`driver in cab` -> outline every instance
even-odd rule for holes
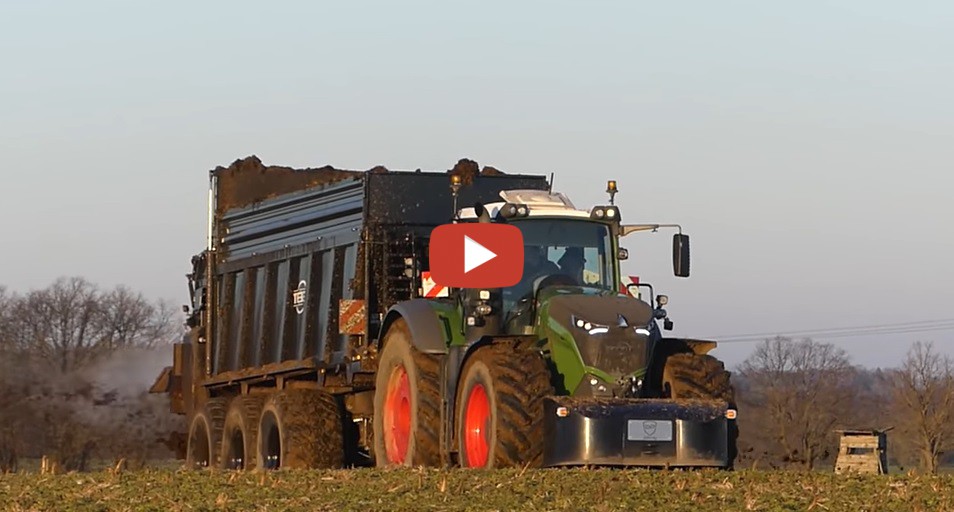
[[[547,251],[546,247],[528,245],[524,247],[524,264],[523,275],[520,282],[514,287],[517,292],[516,296],[522,298],[532,294],[534,282],[540,277],[561,272],[560,268],[554,263],[547,258]]]

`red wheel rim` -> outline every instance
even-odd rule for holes
[[[469,467],[485,467],[488,460],[491,429],[491,421],[490,406],[487,394],[483,385],[478,383],[471,389],[466,402],[463,439],[467,465]]]
[[[411,424],[410,388],[408,376],[403,366],[399,365],[392,372],[389,378],[385,402],[383,423],[386,453],[388,461],[399,464],[404,464],[410,438]]]

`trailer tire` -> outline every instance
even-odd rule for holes
[[[258,439],[257,435],[262,411],[266,397],[261,395],[236,397],[230,405],[224,421],[221,454],[219,459],[223,468],[239,470],[255,468],[256,463]]]
[[[419,466],[437,466],[441,464],[440,438],[441,420],[440,357],[420,352],[414,347],[409,327],[405,319],[399,318],[393,322],[387,331],[379,360],[375,386],[373,428],[373,446],[376,465],[382,467],[396,465]]]
[[[275,393],[266,400],[262,409],[258,432],[256,464],[265,469],[289,468],[294,469],[339,468],[343,466],[344,458],[343,426],[341,408],[333,395],[315,389],[291,389]]]
[[[549,370],[542,356],[523,341],[515,342],[507,341],[481,347],[469,356],[462,372],[456,404],[458,453],[461,466],[483,468],[516,467],[537,467],[542,466],[544,429],[544,397],[554,393]]]
[[[678,353],[668,356],[663,370],[662,385],[664,396],[677,399],[714,399],[726,401],[730,409],[736,409],[735,392],[730,380],[730,373],[725,368],[723,362],[708,354],[684,353]],[[728,468],[732,468],[738,453],[737,445],[738,429],[737,420],[728,420]]]
[[[209,399],[202,409],[196,411],[190,423],[186,453],[186,466],[192,469],[215,468],[219,467],[219,458],[222,435],[226,413],[230,399],[223,397]]]

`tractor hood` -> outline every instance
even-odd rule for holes
[[[575,344],[583,365],[600,370],[615,380],[644,370],[647,361],[653,310],[647,303],[633,298],[619,295],[591,294],[555,294],[547,299],[547,323],[554,328],[557,323],[560,328],[554,329],[565,337],[573,338],[562,341]]]

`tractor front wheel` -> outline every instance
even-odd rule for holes
[[[375,387],[373,427],[373,448],[377,466],[409,465],[437,466],[441,464],[439,439],[441,424],[441,402],[439,376],[440,364],[438,357],[420,352],[413,345],[410,330],[404,318],[395,321],[388,329],[379,361]]]
[[[676,399],[707,399],[724,400],[732,410],[736,408],[734,389],[730,381],[730,373],[724,368],[724,363],[710,355],[690,353],[675,353],[666,358],[662,379],[662,388],[664,397]],[[733,467],[737,452],[738,427],[735,419],[730,419],[728,423],[728,455],[729,467]]]
[[[456,421],[457,439],[460,463],[462,467],[483,468],[508,467],[529,465],[535,467],[542,463],[543,441],[543,398],[553,392],[548,369],[542,357],[525,342],[499,341],[491,345],[478,348],[468,359],[463,370],[458,388]]]

